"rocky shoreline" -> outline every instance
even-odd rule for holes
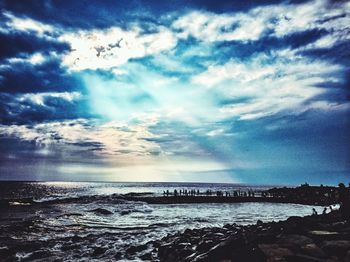
[[[303,217],[291,217],[285,221],[264,223],[259,221],[254,225],[242,226],[234,224],[228,224],[221,228],[188,229],[183,232],[168,236],[154,243],[155,247],[154,252],[157,252],[159,260],[168,262],[177,261],[218,261],[251,262],[319,262],[323,261],[332,262],[350,262],[350,223],[346,222],[342,220],[338,211],[334,211],[328,214]]]

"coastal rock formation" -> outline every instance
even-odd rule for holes
[[[335,211],[326,215],[302,217],[291,217],[285,221],[264,223],[260,221],[255,225],[241,226],[235,224],[227,225],[222,228],[187,229],[182,233],[178,233],[173,235],[169,235],[161,240],[161,245],[157,248],[159,261],[203,261],[262,262],[319,262],[323,261],[334,262],[350,262],[350,223],[341,220],[340,213]]]

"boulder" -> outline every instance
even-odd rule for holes
[[[89,211],[90,212],[94,212],[96,214],[109,215],[114,213],[106,209],[101,208],[97,208]]]
[[[308,244],[301,247],[301,252],[306,255],[317,258],[325,258],[326,256],[325,252],[319,247],[315,244]]]
[[[311,256],[301,255],[294,255],[286,257],[286,261],[289,262],[323,262],[326,260],[316,258]]]
[[[347,254],[347,253],[350,249],[350,241],[348,240],[333,240],[331,241],[324,241],[322,244],[322,248],[326,254],[336,256],[340,258],[344,258]]]
[[[258,246],[262,252],[263,252],[267,259],[267,261],[276,261],[280,260],[283,261],[282,259],[293,255],[293,253],[290,249],[278,246],[277,244],[259,244]],[[272,257],[275,260],[271,260]]]
[[[313,242],[314,241],[310,238],[303,235],[290,234],[286,234],[286,235],[279,236],[281,237],[276,242],[280,245],[286,245],[288,246],[293,245],[299,247],[309,244],[312,244]]]
[[[107,249],[102,247],[96,247],[93,252],[92,255],[94,257],[100,256],[101,255],[105,253]]]
[[[346,255],[344,259],[344,262],[350,262],[350,250],[349,250]]]

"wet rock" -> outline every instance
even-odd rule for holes
[[[89,211],[90,212],[94,212],[95,214],[110,215],[114,213],[106,209],[101,208],[97,208]]]
[[[114,257],[116,260],[120,260],[122,257],[122,253],[121,252],[117,252],[114,256]]]
[[[51,253],[49,251],[45,250],[40,250],[33,252],[27,259],[21,260],[24,261],[30,261],[40,259],[47,258],[51,256]]]
[[[214,242],[213,241],[209,239],[210,240],[204,240],[200,242],[196,248],[196,251],[203,252],[208,250],[214,246]]]
[[[313,240],[310,238],[306,236],[302,235],[295,235],[290,234],[286,235],[282,235],[277,242],[278,244],[283,245],[291,245],[298,246],[298,247],[313,243]]]
[[[142,260],[146,260],[153,261],[154,259],[153,255],[151,254],[153,253],[147,253],[145,254],[140,256],[140,257]]]
[[[290,249],[283,247],[281,247],[276,244],[260,244],[258,245],[260,249],[265,255],[268,261],[270,261],[269,258],[280,259],[282,259],[293,255],[293,253]]]
[[[220,261],[243,262],[336,262],[344,261],[350,262],[350,229],[347,223],[338,222],[340,217],[333,213],[332,215],[313,216],[303,218],[299,217],[293,217],[285,221],[265,223],[259,222],[255,225],[245,226],[236,226],[227,225],[223,228],[207,228],[192,230],[186,230],[182,233],[167,236],[160,241],[161,244],[157,250],[160,261]],[[335,227],[333,223],[339,223]],[[321,239],[324,235],[325,239]]]
[[[314,231],[309,231],[308,234],[310,237],[316,240],[333,240],[339,238],[339,234],[340,235],[338,232],[322,230],[312,230]]]
[[[80,245],[81,244],[66,244],[62,246],[61,249],[62,251],[66,251],[70,250],[79,249]]]
[[[159,257],[161,261],[167,261],[171,255],[172,251],[173,253],[175,249],[174,248],[173,243],[167,243],[169,244],[164,244],[160,246],[159,245],[158,252],[158,257]]]
[[[93,252],[92,255],[94,257],[96,257],[104,254],[105,253],[107,249],[102,247],[96,247]]]
[[[71,238],[72,242],[78,242],[84,239],[84,238],[77,235],[75,235]]]
[[[183,249],[180,249],[178,253],[179,257],[184,258],[191,256],[194,252],[191,248],[187,247]]]
[[[126,252],[128,255],[132,255],[138,252],[140,252],[146,249],[147,249],[147,245],[146,244],[144,245],[134,246],[130,246],[126,251]]]
[[[336,257],[344,258],[347,254],[347,253],[350,249],[350,241],[346,240],[334,240],[330,241],[324,241],[322,244],[322,248],[326,254],[331,255],[338,256]]]
[[[306,245],[301,247],[301,252],[306,255],[317,258],[325,258],[326,256],[325,252],[319,247],[315,244],[308,244]]]
[[[224,225],[224,228],[229,230],[234,229],[234,225],[229,224],[225,224],[227,225]]]
[[[258,247],[255,247],[247,246],[245,247],[240,249],[236,249],[236,250],[232,252],[231,257],[231,261],[240,262],[247,262],[245,261],[254,262],[266,262],[267,260],[267,258],[264,252]]]
[[[258,220],[256,224],[258,226],[262,226],[263,225],[263,221],[259,220]]]
[[[191,235],[192,231],[191,229],[186,229],[184,232],[185,235]]]
[[[260,243],[264,243],[269,244],[267,243],[272,243],[276,242],[277,237],[276,236],[275,234],[269,233],[263,233],[258,235],[257,236],[257,241]]]
[[[350,250],[349,250],[346,255],[344,259],[344,262],[350,262]]]
[[[326,260],[316,258],[311,256],[301,255],[294,255],[286,257],[286,261],[289,262],[323,262]]]
[[[217,238],[219,239],[224,237],[225,235],[223,233],[217,232],[213,234],[212,233],[212,237]]]
[[[16,254],[14,253],[16,252],[12,252],[9,248],[5,247],[1,247],[3,248],[0,248],[0,258],[5,259],[3,260],[8,259],[9,259]]]

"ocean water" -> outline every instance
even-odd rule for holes
[[[149,204],[137,201],[127,201],[120,197],[124,194],[133,193],[156,195],[162,195],[164,190],[185,189],[194,189],[203,192],[209,189],[213,191],[253,190],[257,192],[270,188],[266,186],[257,186],[226,184],[160,183],[87,183],[65,182],[34,182],[30,183],[16,182],[1,182],[0,187],[0,199],[10,201],[11,207],[0,211],[0,251],[7,249],[16,250],[15,259],[19,261],[30,259],[38,253],[52,261],[71,260],[77,261],[110,260],[139,261],[144,259],[143,255],[150,251],[147,244],[170,234],[190,228],[213,227],[220,227],[228,223],[245,224],[255,223],[259,220],[266,221],[276,221],[283,220],[291,216],[300,216],[311,215],[313,208],[322,213],[323,207],[318,207],[294,204],[262,203],[235,203],[175,204],[166,205],[156,204]],[[98,246],[101,250],[102,254],[95,251]],[[34,204],[28,203],[28,199],[32,199]],[[131,253],[130,247],[134,247]]]

